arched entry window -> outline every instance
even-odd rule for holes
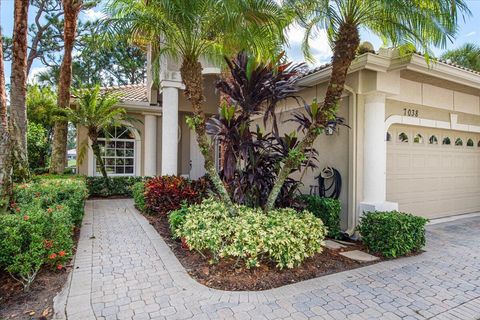
[[[129,129],[125,127],[116,127],[118,128],[113,128],[104,134],[100,135],[98,141],[100,145],[101,153],[105,163],[105,167],[108,175],[117,176],[131,176],[135,175],[135,138],[133,132]],[[101,175],[100,168],[97,168],[96,162],[95,160],[94,171],[95,169],[94,175]]]

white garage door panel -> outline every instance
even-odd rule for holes
[[[399,203],[399,210],[431,218],[435,218],[453,215],[480,211],[480,134],[397,125],[393,125],[389,130],[391,141],[387,142],[387,200]],[[430,136],[435,136],[439,144],[429,144]],[[401,134],[408,136],[408,142],[403,142],[398,138]],[[443,145],[442,140],[446,137],[450,138],[451,145]],[[462,140],[463,146],[454,146],[458,137]],[[473,139],[474,147],[467,146],[467,139]],[[421,138],[416,136],[420,134]]]

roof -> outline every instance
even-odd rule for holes
[[[101,90],[117,94],[119,95],[122,102],[144,102],[148,103],[146,83],[141,83],[143,84],[127,85],[116,86],[106,87],[102,87]]]
[[[433,61],[454,67],[458,69],[464,70],[468,72],[470,72],[477,75],[480,75],[480,71],[478,71],[464,67],[464,66],[457,64],[448,59],[437,58],[436,60],[432,59]],[[329,67],[333,64],[327,63],[310,69],[302,75],[302,77],[309,76],[307,75],[313,74]],[[414,53],[418,55],[424,57],[423,53],[418,52]],[[379,51],[374,54],[379,54]]]

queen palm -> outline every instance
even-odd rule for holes
[[[150,43],[156,56],[167,55],[179,60],[181,64],[180,71],[185,88],[184,92],[192,107],[194,115],[188,122],[195,130],[201,152],[205,159],[205,168],[224,202],[232,204],[228,194],[215,168],[213,146],[206,133],[205,126],[205,117],[202,106],[204,100],[201,57],[220,62],[223,55],[230,56],[235,51],[245,49],[260,56],[273,55],[283,41],[283,29],[289,22],[281,7],[273,0],[186,0],[182,1],[164,0],[112,0],[106,8],[111,17],[109,23],[114,31],[132,35],[133,42],[146,44]]]
[[[472,43],[467,43],[456,49],[449,50],[442,54],[442,58],[450,60],[454,63],[473,70],[480,71],[480,46]]]
[[[72,122],[75,126],[81,126],[87,128],[87,135],[90,140],[90,147],[92,148],[97,164],[104,178],[107,179],[107,174],[104,161],[102,157],[98,139],[101,133],[105,133],[109,130],[116,127],[131,127],[130,122],[131,120],[127,117],[125,109],[117,107],[119,100],[119,96],[111,93],[102,93],[99,86],[93,88],[76,90],[74,94],[76,98],[74,108],[61,109],[63,115],[60,120]],[[79,141],[80,150],[79,155],[79,161],[82,161],[88,144],[88,140]]]
[[[310,147],[319,135],[329,119],[334,115],[343,91],[348,69],[355,58],[360,41],[360,29],[366,29],[377,35],[390,45],[412,45],[421,49],[428,54],[431,46],[445,47],[447,41],[453,37],[457,30],[457,20],[462,13],[470,14],[464,0],[413,0],[409,1],[401,0],[286,0],[285,4],[293,8],[298,13],[298,21],[306,30],[303,46],[304,52],[309,58],[309,39],[312,34],[320,29],[327,30],[333,53],[331,61],[331,74],[326,93],[323,103],[312,106],[317,110],[304,137],[295,150],[290,153],[278,175],[277,181],[271,192],[267,203],[266,210],[272,209],[281,187],[288,176],[292,168],[296,167],[306,149]]]

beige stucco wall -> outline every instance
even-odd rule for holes
[[[400,78],[399,87],[400,87],[400,91],[398,95],[392,95],[390,99],[415,105],[434,108],[439,111],[438,109],[451,111],[468,114],[480,115],[480,96],[469,94],[450,89],[437,86],[427,83],[418,82],[406,79]]]
[[[328,166],[336,168],[340,172],[342,179],[342,186],[340,198],[342,206],[342,228],[346,229],[347,225],[348,203],[349,189],[348,191],[349,168],[349,142],[350,128],[341,126],[339,132],[329,136],[323,134],[314,142],[314,147],[319,154],[315,163],[319,167],[313,170],[309,169],[304,174],[302,180],[303,185],[299,190],[305,194],[310,194],[310,186],[318,186],[318,181],[316,178],[322,169]],[[298,124],[294,122],[284,122],[292,118],[292,114],[298,112],[305,112],[303,106],[292,100],[281,103],[278,108],[277,117],[279,128],[281,134],[290,133],[297,130]],[[299,94],[307,103],[311,103],[315,97],[320,102],[324,99],[325,90],[325,86],[313,86],[315,87],[303,89]],[[348,108],[349,102],[348,97],[344,97],[339,108],[339,116],[345,118],[345,122],[349,125],[349,112]],[[264,128],[263,119],[256,119],[254,122]],[[293,174],[294,178],[299,179],[302,173]],[[296,136],[303,137],[303,135],[300,131]],[[267,131],[271,125],[267,124]]]

